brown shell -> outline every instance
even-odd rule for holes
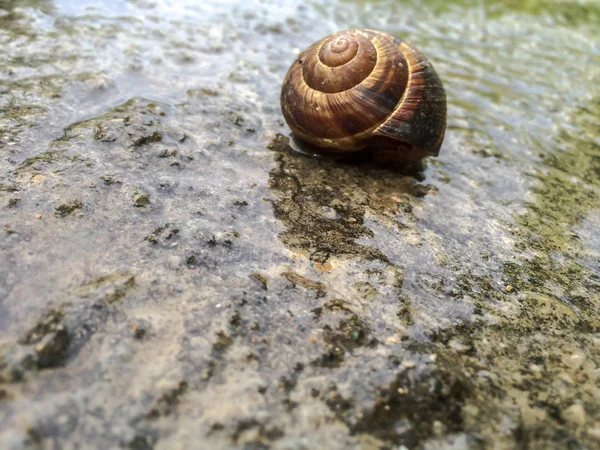
[[[281,105],[284,118],[296,136],[320,148],[334,152],[354,151],[369,147],[393,148],[406,153],[408,158],[417,158],[430,155],[437,156],[444,137],[446,124],[446,98],[443,86],[433,67],[419,51],[408,43],[383,32],[361,29],[354,29],[335,33],[317,42],[300,54],[286,75],[281,91]]]

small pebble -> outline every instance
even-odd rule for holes
[[[539,366],[535,364],[531,364],[529,367],[529,369],[534,377],[534,378],[539,379],[541,378],[542,374],[542,368]]]
[[[584,408],[581,403],[576,403],[564,410],[563,414],[564,420],[572,426],[580,427],[585,425],[586,419],[586,413]]]
[[[438,437],[440,437],[443,435],[445,431],[445,427],[443,423],[437,420],[435,420],[432,425],[432,430],[434,434]]]
[[[448,342],[448,346],[453,349],[456,353],[463,354],[469,351],[470,347],[462,342],[460,339],[452,339]]]
[[[400,341],[399,340],[397,336],[391,336],[387,338],[386,341],[387,344],[396,344]]]
[[[583,364],[585,360],[585,356],[580,352],[573,352],[568,358],[565,362],[565,364],[569,367],[574,370],[578,370]]]
[[[592,439],[598,442],[600,442],[600,425],[587,429],[587,435]]]

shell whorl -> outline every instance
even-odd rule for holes
[[[377,50],[371,41],[360,35],[350,32],[343,32],[320,41],[304,53],[306,57],[301,64],[303,78],[307,85],[316,92],[325,93],[339,93],[355,87],[365,80],[372,72],[377,62]]]
[[[434,141],[441,143],[445,126],[445,94],[436,73],[422,54],[405,42],[385,33],[371,30],[346,30],[329,36],[317,42],[301,53],[290,69],[284,81],[281,96],[282,111],[287,122],[298,137],[315,145],[337,151],[357,150],[372,144],[375,138],[412,145],[408,132],[414,133],[414,118],[425,119],[429,134],[437,134],[432,138],[423,139],[423,130],[417,140],[427,154],[437,154],[439,147]],[[428,95],[435,106],[433,111],[431,105],[423,107],[413,94]],[[394,120],[394,116],[399,116],[401,120]],[[408,107],[406,111],[400,109],[404,106]]]

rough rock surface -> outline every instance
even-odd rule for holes
[[[0,449],[102,448],[157,449],[587,449],[600,448],[600,87],[599,6],[584,2],[467,2],[449,7],[445,2],[330,2],[325,6],[284,2],[161,2],[145,1],[65,2],[4,0],[0,8]],[[409,39],[430,58],[447,86],[450,124],[440,157],[416,168],[382,167],[370,161],[317,158],[296,152],[278,108],[279,85],[296,51],[332,31],[353,26],[380,28]]]

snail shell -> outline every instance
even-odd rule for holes
[[[288,71],[282,86],[281,105],[284,118],[297,137],[326,151],[335,152],[356,151],[368,147],[372,149],[382,148],[396,152],[401,159],[419,159],[425,156],[437,156],[444,137],[446,125],[446,98],[443,86],[435,70],[422,53],[408,43],[383,32],[363,29],[353,29],[335,33],[317,42],[301,53]]]

